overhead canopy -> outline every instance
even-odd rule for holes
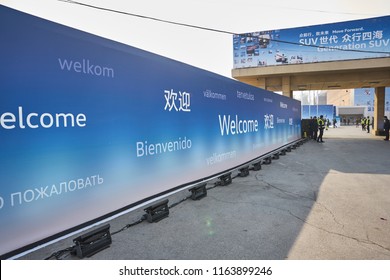
[[[360,107],[353,106],[355,107],[339,107],[338,110],[338,114],[341,115],[364,115],[365,113],[365,107],[363,106],[358,106]]]
[[[342,61],[325,62],[302,64],[295,64],[250,68],[232,69],[232,77],[240,81],[262,88],[273,91],[283,91],[286,96],[288,91],[307,90],[347,89],[354,88],[390,87],[390,57],[388,58],[382,58]]]

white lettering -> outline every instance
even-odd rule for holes
[[[35,188],[36,191],[38,195],[36,196],[35,200],[38,200],[40,198],[49,197],[49,195],[47,195],[46,191],[48,188],[48,186],[44,187],[46,188],[41,187],[41,189],[39,189]]]
[[[82,61],[76,61],[65,59],[58,58],[59,65],[61,70],[73,71],[77,73],[80,73],[95,76],[99,76],[111,78],[114,78],[114,69],[106,66],[96,65],[92,64],[89,59],[82,59]]]
[[[31,122],[31,118],[32,116],[37,117],[38,117],[38,114],[36,113],[30,113],[27,117],[26,121],[28,126],[31,128],[36,128],[40,127],[37,125],[33,125]]]
[[[0,198],[0,209],[2,209],[4,205],[4,200],[1,196]]]
[[[18,203],[20,205],[23,203],[28,203],[33,201],[52,197],[54,195],[60,195],[64,189],[64,193],[71,192],[85,188],[89,186],[94,186],[97,184],[103,184],[103,178],[99,175],[96,175],[85,178],[87,179],[82,178],[71,180],[68,182],[61,182],[58,189],[54,183],[51,187],[49,186],[26,190],[23,192],[11,193],[11,206],[16,206],[14,205]],[[2,207],[3,201],[0,196],[0,210]],[[51,189],[49,193],[49,188]]]
[[[191,93],[190,93],[183,91],[184,92],[179,91],[178,93],[174,92],[172,88],[171,90],[164,90],[164,96],[166,103],[164,109],[165,110],[172,111],[173,108],[175,112],[176,111],[191,112],[191,107],[190,109],[191,101]]]
[[[49,113],[45,113],[41,115],[40,120],[41,126],[45,128],[50,128],[53,124],[53,118]],[[49,124],[45,124],[44,119],[46,117],[48,117],[49,120]]]
[[[97,175],[98,179],[98,184],[100,184],[98,185],[103,184],[103,177],[100,177],[100,175]]]
[[[179,139],[175,141],[166,142],[160,143],[156,143],[148,144],[148,142],[147,141],[141,142],[140,141],[136,143],[136,153],[137,157],[150,156],[161,154],[169,152],[173,152],[182,150],[191,149],[192,145],[192,140],[185,137],[182,139],[180,136]]]
[[[8,112],[3,114],[2,114],[0,118],[0,125],[5,129],[11,129],[15,128],[15,126],[14,124],[10,125],[7,125],[7,123],[14,123],[16,122],[16,118],[14,114]],[[9,117],[11,118],[6,118]]]
[[[288,108],[288,105],[286,103],[280,102],[280,107],[286,109]]]
[[[381,39],[383,40],[373,40],[369,41],[369,46],[370,48],[374,47],[378,47],[378,48],[383,46],[386,47],[389,45],[390,41],[390,39],[384,40],[386,39]]]
[[[55,185],[53,184],[51,188],[50,195],[51,196],[54,194],[58,195],[61,194],[61,188],[62,190],[61,185],[60,183],[60,191],[59,193]]]
[[[229,114],[226,118],[225,114],[221,119],[221,115],[219,115],[220,132],[222,136],[232,134],[232,135],[239,134],[255,132],[259,131],[258,130],[258,121],[256,120],[242,120],[238,118],[238,114],[234,120]]]
[[[70,182],[69,180],[68,186],[68,190],[71,191],[75,191],[77,187],[77,184],[75,180],[71,180]],[[71,187],[71,183],[74,187],[72,189]]]
[[[300,39],[299,42],[302,45],[317,45],[318,39],[319,38],[302,38],[304,39]]]
[[[95,176],[91,176],[92,180],[92,185],[96,185],[96,180],[95,180],[97,176],[98,175],[93,175]]]
[[[26,190],[23,194],[23,198],[25,202],[30,202],[34,200],[35,196],[35,194],[33,190]],[[30,199],[27,197],[29,193],[30,195],[31,193],[31,197]]]
[[[265,115],[264,116],[264,129],[272,129],[274,128],[273,124],[274,126],[274,118],[273,114],[267,114]]]
[[[240,98],[250,100],[255,100],[255,99],[254,95],[250,93],[237,91],[237,98]]]
[[[82,68],[81,63],[76,61],[75,63],[74,61],[74,71],[79,73],[83,70],[80,69]],[[68,70],[70,70],[69,68]],[[63,70],[63,67],[62,68]]]
[[[91,181],[89,177],[87,177],[85,183],[85,187],[87,187],[92,186],[92,185]]]
[[[19,204],[22,204],[22,196],[21,192],[17,192],[19,193],[12,193],[11,196],[11,206],[14,206],[14,196],[18,195],[19,197]]]
[[[204,97],[209,98],[215,99],[226,100],[227,98],[225,94],[222,94],[214,92],[208,89],[203,92],[204,96]]]
[[[25,116],[23,111],[23,107],[19,106],[18,109],[18,114],[16,115],[10,112],[5,112],[0,115],[0,127],[6,129],[13,129],[17,128],[16,123],[20,129],[30,128],[35,129],[40,127],[44,128],[61,127],[74,127],[76,126],[81,127],[85,127],[87,119],[85,114],[81,113],[75,116],[70,113],[58,113],[54,115],[48,113],[44,113],[40,115],[35,112],[30,113]]]
[[[69,114],[59,113],[61,114],[56,114],[56,124],[57,126],[60,122],[60,118],[64,119],[62,120],[64,127],[67,127],[68,122],[67,119],[68,117],[70,120],[72,128],[74,125],[74,117],[73,115],[68,113]]]
[[[60,193],[61,193],[63,189],[65,193],[66,191],[67,193],[67,188],[66,184],[67,186],[66,182],[61,182],[60,185]]]
[[[19,106],[18,108],[19,118],[19,127],[22,129],[26,128],[25,127],[23,123],[23,118],[19,117],[22,116],[23,116],[23,108]]]
[[[210,157],[206,158],[206,161],[207,165],[211,165],[225,161],[231,159],[236,158],[236,151],[229,151],[229,152],[217,154],[218,153],[212,153],[214,154]]]
[[[84,180],[82,179],[78,179],[77,181],[78,189],[80,189],[84,188]]]

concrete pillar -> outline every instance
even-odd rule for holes
[[[258,79],[257,77],[258,85],[256,85],[260,88],[267,90],[265,89],[267,89],[266,86],[266,78],[264,77],[259,77]]]
[[[372,131],[372,134],[377,135],[382,131],[383,131],[383,123],[385,111],[385,87],[376,87],[375,90],[374,112],[374,127]]]
[[[282,89],[283,95],[288,97],[293,98],[293,91],[291,89],[291,83],[290,76],[283,76],[282,79]]]

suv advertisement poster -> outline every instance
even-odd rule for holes
[[[310,26],[295,28],[255,32],[233,35],[233,54],[234,58],[233,69],[242,68],[259,67],[281,65],[335,61],[386,57],[390,57],[390,16],[381,17],[328,24]]]

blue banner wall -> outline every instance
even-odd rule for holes
[[[303,105],[301,109],[302,115],[302,119],[310,119],[310,117],[314,117],[314,116],[318,117],[321,115],[323,115],[324,120],[329,119],[331,122],[335,116],[334,113],[334,106],[332,105]]]
[[[390,57],[390,16],[374,18],[310,26],[295,28],[255,32],[235,35],[233,36],[234,58],[234,68],[260,67],[264,66],[321,62],[384,57]]]
[[[0,5],[0,180],[0,255],[5,256],[69,230],[154,196],[228,170],[300,138],[301,132],[300,122],[301,110],[300,102],[187,65],[128,46],[35,17]]]

